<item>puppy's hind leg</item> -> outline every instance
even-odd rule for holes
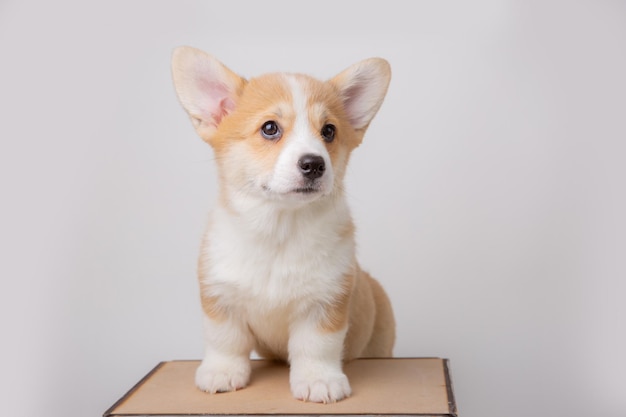
[[[371,338],[364,351],[361,356],[364,357],[392,357],[396,337],[395,330],[395,319],[391,303],[386,293],[381,285],[373,278],[368,273],[363,277],[368,279],[371,288],[375,306],[375,318]]]

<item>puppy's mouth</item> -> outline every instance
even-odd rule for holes
[[[310,195],[323,192],[322,191],[321,187],[313,185],[307,185],[287,190],[281,191],[274,189],[267,185],[262,185],[262,189],[266,192],[276,195]]]
[[[304,194],[308,194],[315,193],[320,191],[319,188],[318,188],[310,186],[306,187],[303,187],[297,188],[292,191],[293,193]]]

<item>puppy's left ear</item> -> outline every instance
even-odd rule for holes
[[[385,60],[381,58],[370,58],[353,65],[346,69],[329,81],[339,89],[344,104],[344,108],[352,126],[356,130],[365,130],[379,109],[383,101],[387,91],[391,77],[391,69],[389,63]]]

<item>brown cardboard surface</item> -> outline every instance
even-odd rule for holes
[[[349,378],[353,393],[351,397],[333,404],[306,403],[293,399],[289,387],[288,366],[269,361],[252,360],[252,376],[249,386],[239,391],[212,395],[199,391],[194,384],[194,373],[200,361],[164,361],[104,415],[111,416],[246,415],[318,415],[322,414],[343,415],[424,415],[455,416],[456,411],[449,378],[446,360],[437,358],[392,358],[386,359],[359,359],[345,365],[344,370]]]

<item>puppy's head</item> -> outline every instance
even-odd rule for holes
[[[350,152],[360,144],[366,129],[382,103],[390,80],[390,67],[384,59],[372,58],[355,64],[328,81],[320,81],[306,75],[276,73],[247,80],[237,75],[211,56],[192,47],[179,47],[174,51],[172,64],[174,84],[180,102],[189,115],[199,136],[214,148],[222,186],[248,198],[277,201],[296,206],[330,195],[340,190]]]

